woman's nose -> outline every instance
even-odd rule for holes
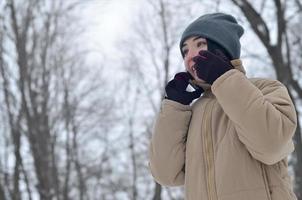
[[[191,51],[190,49],[187,55],[189,61],[190,60],[194,57],[198,55],[198,50],[196,49],[192,49]]]

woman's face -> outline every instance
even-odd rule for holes
[[[194,66],[195,63],[192,58],[198,55],[199,51],[202,50],[207,50],[208,48],[206,39],[199,36],[194,36],[185,40],[182,47],[182,52],[184,56],[184,64],[186,69],[195,79],[199,81],[204,82],[204,81],[198,78],[196,72],[196,71],[193,66]]]

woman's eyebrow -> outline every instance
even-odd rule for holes
[[[201,38],[203,39],[202,36],[197,36],[192,40],[194,41]]]
[[[193,38],[193,42],[194,41],[201,38],[204,39],[202,36],[197,36]],[[186,46],[188,45],[184,42],[182,46],[182,49],[185,45]]]

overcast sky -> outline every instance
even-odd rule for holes
[[[130,23],[137,15],[138,10],[141,9],[142,0],[87,0],[83,5],[83,16],[80,17],[85,21],[85,25],[87,26],[87,30],[82,38],[86,45],[88,45],[89,49],[96,52],[90,55],[91,62],[100,59],[100,53],[105,56],[109,59],[113,58],[117,50],[116,42],[122,39],[126,36],[130,29]],[[255,75],[264,74],[266,71],[266,76],[270,77],[274,77],[270,70],[265,70],[261,68],[257,69],[254,66],[252,70],[249,69],[249,59],[245,58],[246,69],[248,74]],[[248,36],[251,32],[246,30],[241,42],[246,49],[250,43],[250,36]],[[237,14],[236,17],[243,17]],[[231,9],[226,9],[229,13]],[[244,56],[244,53],[241,54]]]
[[[123,34],[129,30],[130,23],[134,16],[136,11],[139,7],[140,0],[91,0],[86,3],[85,8],[83,11],[84,14],[83,19],[87,22],[88,28],[87,32],[85,35],[85,39],[87,39],[88,44],[92,47],[96,49],[106,49],[106,51],[114,50],[113,46],[115,42],[119,39],[123,37]]]

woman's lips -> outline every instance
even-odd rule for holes
[[[193,64],[192,66],[191,64],[190,68],[192,72],[194,75],[194,77],[197,77],[197,72]]]
[[[194,74],[197,74],[197,72],[193,64],[191,67],[191,68]]]
[[[201,83],[207,83],[205,81],[199,78],[198,79],[197,71],[194,66],[193,64],[190,68],[193,74],[192,77],[193,75],[194,79]]]
[[[206,83],[205,81],[199,78],[198,78],[196,69],[195,68],[195,62],[192,60],[190,60],[187,66],[188,66],[187,70],[188,70],[191,75],[192,75],[195,80],[201,83]]]

